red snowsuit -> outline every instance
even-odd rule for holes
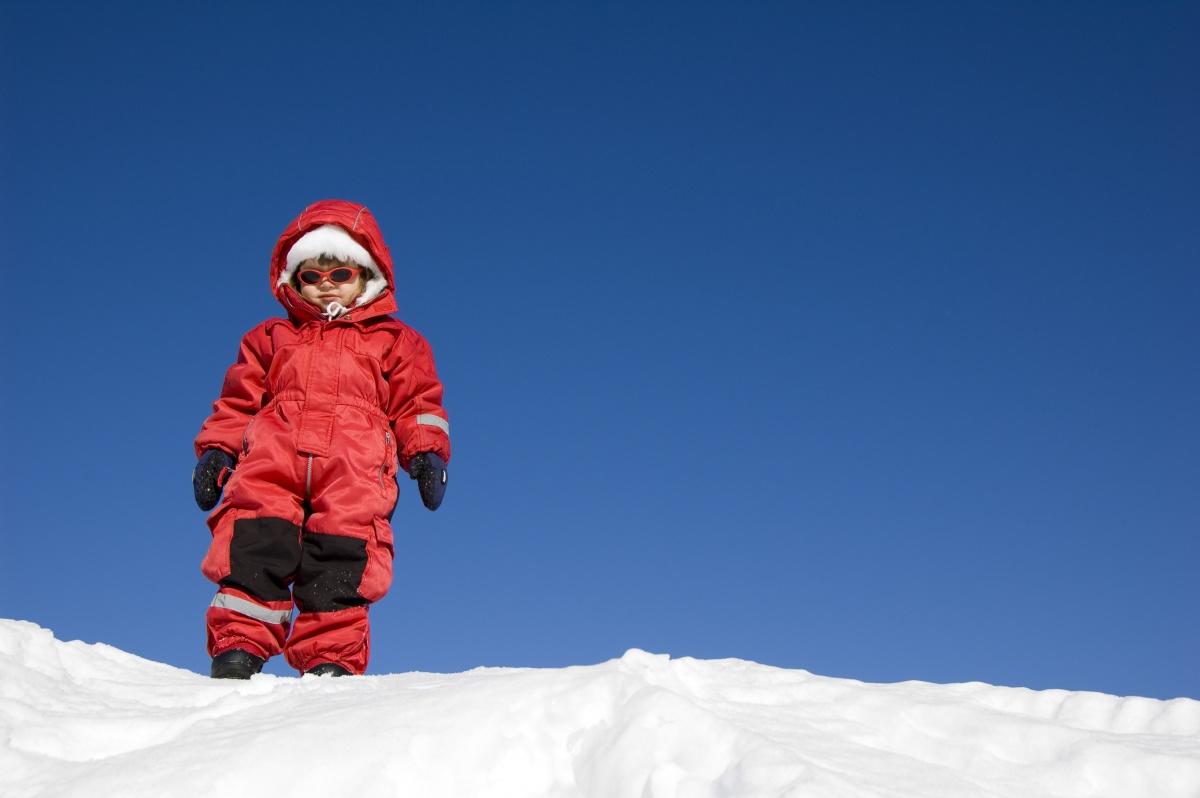
[[[226,373],[221,394],[195,440],[196,454],[217,447],[238,459],[220,503],[207,520],[213,537],[201,571],[220,588],[206,614],[210,656],[237,647],[266,658],[281,652],[301,672],[328,661],[362,674],[369,659],[368,605],[385,595],[392,578],[393,537],[389,522],[397,497],[397,461],[403,469],[418,452],[434,452],[449,461],[448,422],[430,348],[419,334],[388,314],[396,310],[392,261],[375,220],[365,207],[341,201],[322,201],[307,208],[280,236],[271,259],[270,284],[289,317],[268,319],[243,336],[237,360]],[[278,285],[291,245],[306,232],[325,224],[337,224],[370,253],[388,283],[381,295],[329,321],[290,285]],[[292,623],[293,598],[299,613]]]

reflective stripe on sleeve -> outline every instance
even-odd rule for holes
[[[227,609],[263,622],[284,625],[290,624],[291,616],[291,610],[272,610],[236,596],[219,593],[214,596],[210,606],[217,608]]]
[[[436,427],[442,430],[445,434],[449,435],[449,425],[448,421],[434,414],[419,414],[416,418],[417,424],[432,426]]]

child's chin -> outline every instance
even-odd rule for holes
[[[323,311],[328,309],[331,304],[336,303],[345,308],[351,308],[361,294],[344,301],[337,298],[325,299],[301,297],[308,303]]]

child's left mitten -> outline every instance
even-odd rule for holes
[[[200,509],[207,512],[216,506],[221,496],[222,490],[235,466],[235,460],[221,449],[209,449],[202,454],[194,470],[192,479],[195,499]]]
[[[416,455],[411,459],[408,470],[411,478],[417,482],[423,503],[431,511],[437,510],[443,500],[447,482],[447,474],[446,463],[440,456],[432,452],[424,452]]]

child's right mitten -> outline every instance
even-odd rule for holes
[[[222,490],[233,470],[235,462],[229,454],[219,449],[209,449],[202,454],[194,470],[192,479],[195,499],[200,509],[207,512],[216,506],[221,496]]]

